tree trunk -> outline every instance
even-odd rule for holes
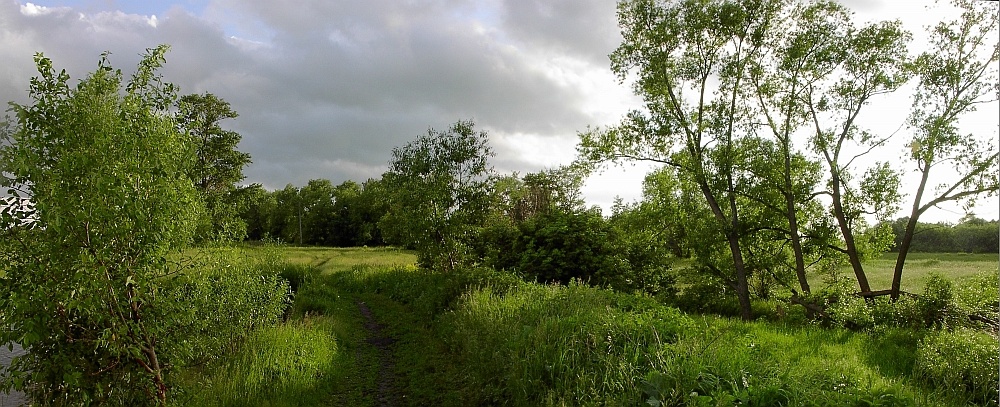
[[[890,296],[891,300],[896,301],[899,297],[900,293],[902,272],[909,249],[912,243],[913,236],[921,211],[920,205],[929,175],[930,165],[923,167],[921,180],[914,198],[910,216],[908,220],[900,246],[894,270]]]
[[[727,225],[729,219],[725,215],[722,211],[718,201],[708,185],[700,180],[698,184],[716,218],[728,229],[725,234],[730,247],[732,257],[737,281],[736,288],[738,299],[740,304],[741,318],[748,321],[752,319],[752,313],[749,295],[749,285],[741,250],[741,246],[739,240],[739,235],[735,228],[737,221],[733,213],[732,224]]]
[[[842,197],[840,191],[841,186],[838,174],[834,172],[832,178],[832,194],[834,210],[834,214],[837,220],[845,242],[845,247],[849,260],[851,266],[856,276],[860,291],[866,293],[872,291],[863,268],[851,228],[846,218],[843,208]]]
[[[741,318],[746,321],[752,320],[752,313],[749,292],[749,285],[744,262],[741,251],[741,247],[739,242],[739,238],[735,232],[730,232],[727,237],[732,253],[737,280],[736,290],[740,306]]]
[[[804,294],[810,294],[810,287],[807,280],[805,270],[805,262],[801,242],[801,236],[798,230],[796,207],[795,199],[791,177],[791,156],[788,146],[783,143],[784,163],[784,177],[785,189],[784,193],[786,204],[786,216],[789,222],[790,241],[791,240],[795,262],[795,269],[798,281]]]

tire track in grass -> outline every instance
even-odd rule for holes
[[[376,348],[379,360],[377,375],[377,385],[375,401],[377,406],[388,407],[400,406],[397,397],[398,393],[395,382],[395,363],[392,356],[395,339],[388,335],[386,327],[375,320],[374,315],[365,302],[357,300],[357,306],[364,319],[363,325],[367,335],[366,343]]]

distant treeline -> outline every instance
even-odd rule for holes
[[[361,183],[347,181],[335,186],[327,179],[316,179],[299,188],[289,184],[284,189],[269,191],[257,184],[240,189],[241,217],[246,223],[246,239],[252,241],[271,239],[289,243],[337,247],[376,246],[385,244],[377,223],[387,212],[387,205],[378,192],[381,180],[371,180]]]
[[[1000,226],[996,220],[988,221],[975,217],[965,217],[958,224],[936,223],[918,223],[912,242],[911,251],[918,252],[950,252],[973,253],[1000,253]],[[894,245],[890,250],[897,253],[908,218],[902,217],[893,221],[891,225],[895,238]]]

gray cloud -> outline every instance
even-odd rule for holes
[[[40,50],[77,78],[92,70],[101,51],[112,51],[112,64],[127,70],[136,63],[142,50],[160,43],[172,44],[163,75],[186,93],[212,92],[230,102],[241,117],[225,124],[244,135],[241,149],[252,154],[254,162],[247,170],[248,182],[259,182],[275,189],[289,183],[300,185],[310,178],[359,179],[381,175],[393,147],[402,145],[430,127],[443,128],[458,120],[474,119],[481,128],[500,134],[527,134],[564,137],[594,122],[582,107],[583,90],[554,79],[544,68],[553,64],[538,55],[554,55],[591,64],[609,51],[616,39],[601,39],[613,27],[613,15],[591,20],[612,1],[555,4],[559,15],[545,14],[536,5],[514,2],[494,4],[468,0],[335,2],[312,0],[294,2],[216,0],[197,16],[175,6],[154,20],[140,15],[87,10],[49,9],[45,14],[25,15],[19,1],[0,0],[0,38],[8,45],[0,54],[9,64],[0,71],[0,91],[3,99],[24,101],[28,80],[33,73],[31,54]],[[504,148],[503,167],[540,167]]]

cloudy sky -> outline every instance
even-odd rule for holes
[[[607,56],[620,41],[615,16],[615,0],[367,0],[363,1],[183,0],[135,1],[93,0],[0,0],[0,101],[25,101],[28,81],[35,73],[31,55],[41,51],[77,79],[95,68],[100,52],[110,50],[113,64],[126,70],[135,65],[143,49],[163,43],[173,46],[162,74],[185,94],[211,92],[230,102],[241,117],[223,124],[244,136],[240,149],[251,154],[254,162],[246,169],[247,183],[259,183],[273,189],[322,177],[337,182],[378,177],[385,169],[393,147],[404,144],[431,127],[441,130],[458,120],[472,119],[490,133],[498,170],[527,172],[572,161],[577,133],[591,126],[612,125],[641,102],[611,74]],[[628,200],[637,199],[644,167],[624,167],[591,179],[584,191],[590,203],[607,207],[617,194]],[[900,18],[915,32],[939,14],[926,12],[923,0],[873,1],[843,0],[863,18]],[[981,217],[996,218],[998,203],[992,199],[975,210]],[[997,114],[975,120],[996,139]],[[962,215],[958,208],[927,215],[952,222]]]

